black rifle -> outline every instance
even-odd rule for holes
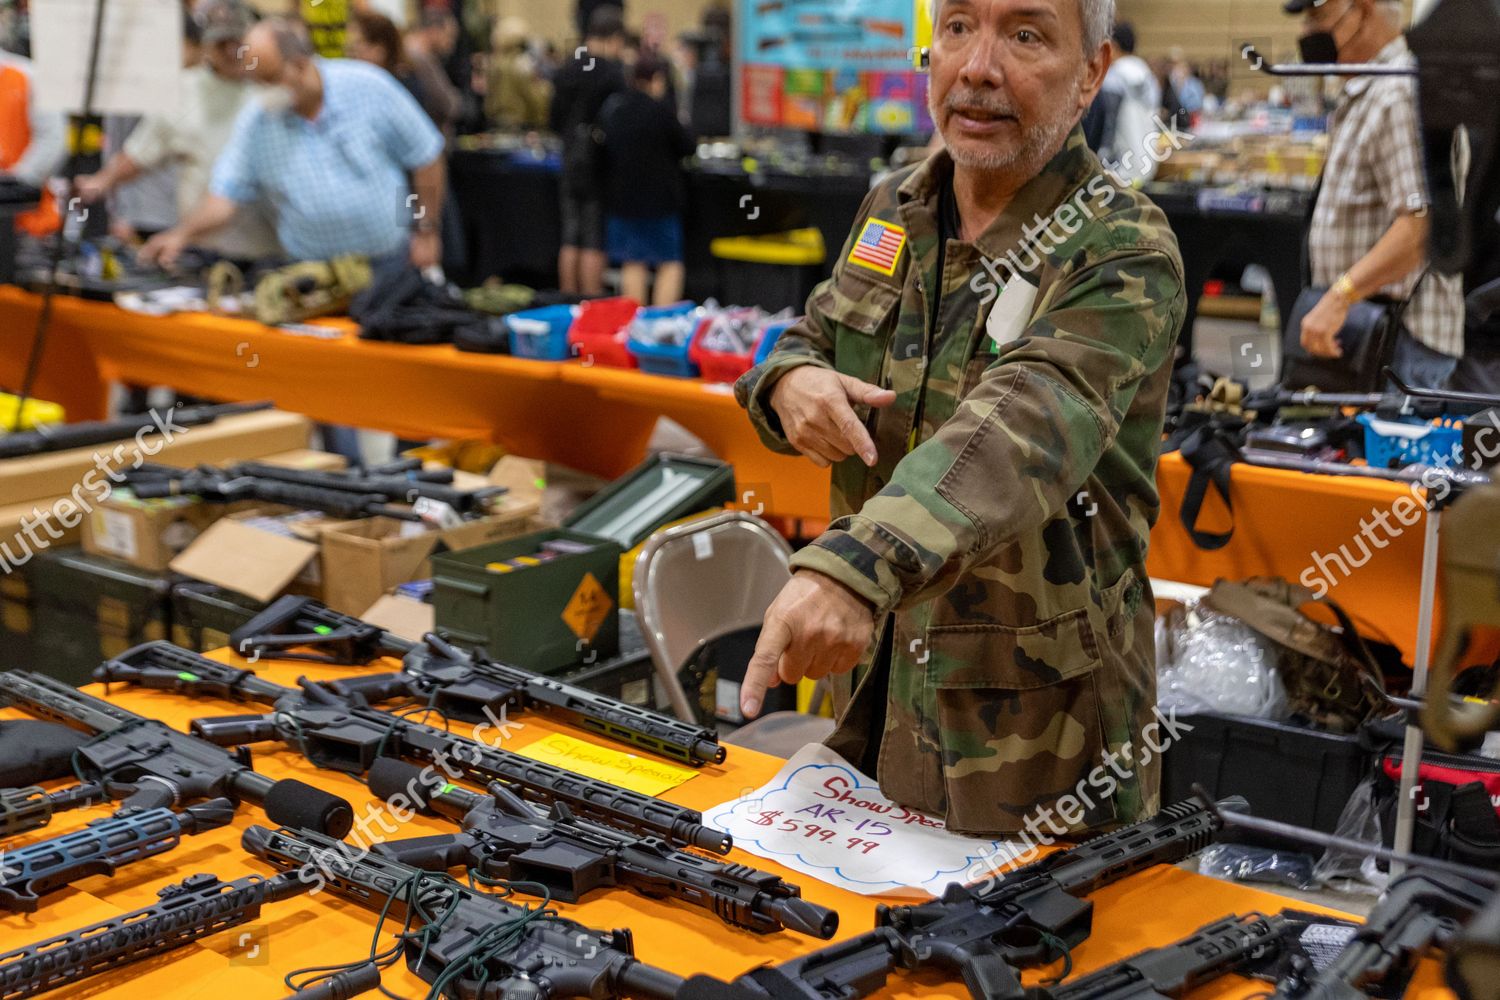
[[[1225,975],[1242,972],[1248,964],[1263,962],[1277,955],[1296,924],[1281,914],[1269,917],[1254,913],[1244,916],[1231,915],[1212,922],[1176,943],[1138,953],[1066,984],[1028,989],[1027,1000],[1172,1000]]]
[[[973,888],[951,883],[940,899],[914,906],[878,907],[874,930],[781,964],[756,969],[727,984],[702,975],[692,978],[682,1000],[710,1000],[717,997],[822,1000],[853,1000],[881,989],[892,971],[934,969],[961,978],[974,1000],[1000,1000],[1024,997],[1017,970],[1053,961],[1086,939],[1091,931],[1093,903],[1086,895],[1154,865],[1178,863],[1210,844],[1223,823],[1203,804],[1190,800],[1170,806],[1151,819],[1087,841],[996,877],[987,885]],[[1229,800],[1220,804],[1244,813],[1248,808],[1241,800]]]
[[[107,797],[103,788],[96,784],[86,782],[50,793],[38,786],[0,789],[0,838],[5,838],[47,826],[56,813],[73,809],[83,808],[102,801]]]
[[[335,517],[350,519],[375,516],[385,516],[406,521],[421,521],[421,516],[406,508],[393,507],[384,495],[373,493],[355,493],[240,475],[231,470],[220,470],[207,467],[192,470],[146,463],[137,469],[122,472],[124,481],[139,499],[153,499],[174,496],[196,496],[209,503],[230,503],[253,500],[318,511]]]
[[[732,842],[727,833],[704,825],[700,813],[431,726],[359,704],[357,699],[345,699],[310,681],[300,680],[300,689],[284,687],[162,641],[141,646],[95,669],[99,681],[122,681],[156,689],[261,703],[275,708],[268,714],[198,719],[191,724],[191,732],[220,747],[278,740],[320,767],[362,776],[380,756],[406,758],[442,768],[484,786],[496,781],[527,801],[550,805],[563,802],[577,817],[635,834],[660,837],[673,845],[697,847],[720,854],[727,853]]]
[[[251,769],[248,752],[232,755],[214,743],[192,736],[83,692],[47,676],[24,671],[0,672],[0,704],[15,705],[28,713],[97,734],[75,752],[74,763],[82,781],[103,786],[113,798],[123,797],[122,810],[162,808],[207,799],[246,800],[261,806],[275,822],[294,822],[343,836],[352,827],[353,813],[348,801],[294,779],[273,780]]]
[[[230,636],[231,647],[243,657],[280,657],[360,666],[383,654],[403,656],[403,672],[365,675],[331,682],[325,686],[339,695],[360,694],[368,704],[411,696],[450,718],[478,724],[510,710],[538,710],[571,725],[691,766],[722,762],[726,755],[715,730],[692,724],[551,678],[458,649],[431,632],[418,645],[358,619],[334,611],[308,597],[282,597]],[[297,647],[312,647],[319,652],[297,651]]]
[[[445,504],[462,516],[483,514],[492,501],[508,492],[507,487],[490,485],[467,489],[451,486],[451,474],[446,482],[439,482],[423,473],[404,475],[379,475],[290,469],[258,462],[246,462],[234,466],[228,473],[236,477],[249,477],[311,488],[381,496],[386,502],[414,504],[419,498]]]
[[[227,825],[233,819],[234,805],[228,799],[215,799],[175,813],[166,808],[155,808],[98,820],[81,829],[0,853],[0,910],[35,912],[41,897],[66,887],[79,880],[96,874],[112,875],[119,866],[172,850],[187,835],[205,832]]]
[[[1446,948],[1462,926],[1492,898],[1494,889],[1451,873],[1432,870],[1413,870],[1395,880],[1348,944],[1331,964],[1320,971],[1296,968],[1279,982],[1274,996],[1280,1000],[1354,1000],[1368,996],[1376,986],[1390,995],[1402,995],[1420,959],[1433,947]]]
[[[30,431],[0,435],[0,460],[126,440],[141,432],[157,430],[163,425],[186,428],[210,424],[220,417],[270,409],[274,405],[268,402],[187,407],[172,407],[160,420],[152,413],[127,416],[108,421],[95,421],[40,427]]]
[[[827,940],[837,929],[839,914],[801,898],[800,889],[773,874],[674,848],[657,838],[633,836],[600,824],[579,820],[561,803],[546,815],[499,784],[490,785],[487,796],[452,786],[412,765],[388,758],[377,761],[368,775],[371,791],[380,799],[394,802],[396,795],[410,800],[423,815],[441,815],[460,824],[462,833],[388,841],[372,848],[380,855],[430,871],[447,871],[454,867],[472,868],[488,878],[543,885],[554,899],[575,903],[595,889],[622,886],[650,898],[673,898],[710,910],[729,924],[763,934],[787,928]]]
[[[302,894],[310,888],[291,873],[272,877],[248,876],[225,884],[212,875],[199,874],[158,890],[158,903],[0,954],[0,999],[17,1000],[58,988],[160,954],[257,919],[264,904]]]
[[[337,612],[310,598],[285,594],[230,633],[229,647],[241,656],[252,659],[271,658],[350,666],[365,665],[381,656],[403,657],[417,645],[363,620]]]
[[[715,730],[686,722],[526,670],[465,653],[436,635],[428,632],[423,643],[405,656],[401,673],[368,675],[331,682],[329,689],[341,694],[361,693],[370,703],[408,694],[452,719],[476,723],[514,709],[540,711],[565,723],[611,739],[695,767],[722,762],[727,756]]]
[[[314,833],[252,826],[243,835],[243,844],[250,853],[367,908],[379,911],[389,903],[392,915],[418,929],[402,934],[407,965],[418,977],[433,985],[433,993],[458,1000],[548,1000],[572,996],[608,1000],[618,997],[673,1000],[684,983],[681,977],[635,959],[631,931],[600,932],[542,909],[530,909],[460,884],[446,875],[429,873],[382,857],[357,852],[343,842]]]

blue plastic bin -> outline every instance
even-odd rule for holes
[[[766,327],[753,358],[755,366],[763,363],[767,358],[784,332],[800,320],[794,319],[770,324]]]
[[[628,328],[627,349],[637,360],[642,371],[655,374],[679,377],[697,377],[699,369],[689,356],[690,346],[698,328],[696,323],[680,345],[663,344],[637,339],[642,328],[656,322],[681,320],[694,314],[698,306],[691,302],[683,302],[671,306],[642,308]]]
[[[1462,421],[1450,420],[1438,425],[1415,418],[1392,420],[1381,419],[1365,412],[1356,418],[1364,427],[1366,461],[1373,467],[1393,469],[1415,464],[1449,467],[1456,463],[1462,438]]]
[[[512,314],[504,319],[510,340],[511,353],[517,357],[542,360],[566,360],[570,355],[568,333],[578,311],[575,306],[559,305],[529,310]]]

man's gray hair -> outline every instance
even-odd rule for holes
[[[1114,0],[1079,0],[1082,25],[1083,50],[1086,56],[1091,56],[1110,38],[1114,22],[1116,5]]]
[[[281,57],[288,61],[299,61],[311,58],[316,52],[305,24],[299,19],[276,16],[264,20],[261,25],[271,33]]]
[[[1079,0],[1082,29],[1082,47],[1086,56],[1091,56],[1106,42],[1110,39],[1114,24],[1116,8],[1116,0]],[[942,0],[932,0],[930,11],[935,21]],[[1402,0],[1392,0],[1399,4]]]

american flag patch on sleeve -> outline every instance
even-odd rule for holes
[[[893,275],[906,241],[906,232],[904,228],[875,218],[869,218],[848,257],[849,262],[868,268],[889,276]]]

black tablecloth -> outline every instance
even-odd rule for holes
[[[818,227],[828,248],[823,274],[830,273],[870,184],[868,175],[754,172],[717,165],[688,170],[684,252],[687,269],[687,295],[698,300],[721,296],[721,270],[708,248],[715,237],[774,233],[802,227]],[[450,175],[462,216],[469,268],[458,280],[474,285],[491,275],[540,287],[554,287],[560,242],[559,183],[556,167],[497,151],[457,151],[450,157]],[[1200,208],[1196,187],[1182,186],[1150,194],[1167,216],[1180,243],[1190,297],[1181,343],[1190,351],[1198,295],[1217,264],[1256,262],[1268,269],[1283,316],[1288,313],[1301,287],[1301,262],[1307,197],[1279,192],[1272,207],[1258,212]]]
[[[733,170],[696,169],[688,171],[684,254],[688,272],[687,295],[700,300],[719,295],[718,269],[708,249],[714,237],[765,234],[805,227],[819,228],[828,247],[827,273],[844,242],[869,185],[869,177],[857,175],[799,175]],[[559,176],[556,167],[498,151],[468,150],[450,154],[450,178],[462,218],[469,267],[454,278],[465,284],[478,284],[491,275],[540,287],[555,287],[557,256],[561,240]]]

